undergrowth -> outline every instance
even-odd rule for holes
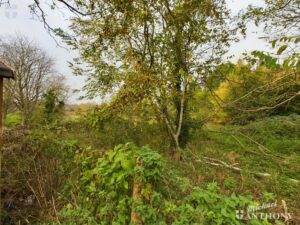
[[[101,153],[94,152],[89,149],[82,152],[75,157],[75,161],[77,169],[73,178],[68,183],[65,190],[65,198],[69,203],[64,206],[60,213],[60,222],[64,224],[134,224],[132,221],[132,210],[135,209],[140,219],[141,223],[146,225],[159,224],[172,224],[176,225],[191,224],[243,224],[236,216],[236,210],[245,208],[254,203],[249,196],[238,196],[233,193],[228,196],[220,194],[219,186],[215,183],[210,183],[204,186],[182,186],[182,181],[188,178],[178,177],[173,172],[167,174],[165,161],[160,154],[146,146],[139,148],[130,143],[125,145],[119,145],[112,150]],[[140,198],[136,199],[133,193],[135,178],[141,184]],[[248,224],[268,224],[266,221],[250,220]],[[177,187],[174,191],[171,187]]]

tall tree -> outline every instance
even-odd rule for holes
[[[97,94],[117,93],[113,99],[112,107],[119,109],[128,104],[147,102],[151,104],[157,113],[159,119],[165,126],[170,136],[175,149],[184,148],[188,140],[189,122],[189,99],[193,92],[195,86],[201,85],[207,71],[217,64],[226,50],[235,33],[236,29],[229,29],[229,22],[230,16],[224,0],[182,0],[178,1],[162,0],[109,1],[105,0],[93,1],[82,1],[76,0],[72,2],[78,12],[84,12],[80,16],[73,18],[70,28],[74,32],[73,36],[68,35],[61,30],[56,30],[65,40],[69,44],[80,51],[81,56],[73,65],[74,71],[78,74],[89,74],[86,88],[90,96]],[[81,66],[83,62],[89,69],[84,71]]]
[[[7,97],[13,100],[15,106],[23,115],[23,125],[28,125],[28,121],[30,116],[45,90],[46,80],[50,75],[54,74],[53,61],[42,49],[38,48],[35,44],[25,37],[18,35],[18,36],[10,38],[6,40],[1,40],[0,45],[0,56],[1,60],[11,67],[14,71],[15,75],[15,79],[6,83],[5,88],[5,92]]]

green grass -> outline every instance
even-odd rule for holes
[[[293,115],[288,117],[276,117],[264,119],[249,124],[245,126],[219,125],[209,124],[201,131],[195,133],[184,156],[186,160],[181,171],[193,171],[193,173],[186,172],[186,175],[192,177],[194,182],[203,183],[215,181],[221,185],[223,191],[228,194],[234,192],[245,195],[250,194],[256,198],[260,202],[264,202],[264,194],[269,192],[274,194],[274,198],[279,202],[284,199],[288,204],[289,210],[299,214],[300,178],[300,116]],[[231,165],[233,164],[242,170],[241,174],[228,168],[214,166],[207,163],[204,157],[208,157],[221,160]],[[270,177],[262,177],[257,175],[257,173],[269,173]],[[297,180],[298,182],[292,181]]]

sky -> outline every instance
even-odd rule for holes
[[[55,67],[58,72],[66,77],[67,85],[72,89],[81,89],[85,82],[85,78],[73,75],[71,70],[68,66],[68,61],[72,61],[73,58],[77,56],[76,52],[58,46],[54,39],[49,35],[40,21],[31,14],[28,5],[32,4],[32,0],[11,0],[10,7],[6,6],[0,6],[0,38],[20,33],[26,36],[36,43],[40,47],[46,51],[55,61]],[[263,50],[268,48],[266,43],[258,37],[263,36],[262,29],[255,27],[252,23],[248,27],[247,36],[246,38],[232,45],[229,52],[230,55],[234,55],[234,59],[236,60],[241,57],[242,53],[247,51],[248,52],[259,49]],[[72,15],[67,10],[53,11],[48,8],[47,12],[47,21],[55,27],[59,26],[63,28],[68,28],[68,18]],[[233,14],[236,14],[250,4],[257,5],[262,5],[262,0],[226,0]],[[90,102],[87,100],[78,100],[78,97],[83,93],[79,93],[70,95],[68,102],[71,103],[77,103]],[[101,103],[101,98],[93,99],[92,102],[97,103]],[[47,4],[47,0],[39,0],[43,4]]]

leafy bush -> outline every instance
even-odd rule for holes
[[[147,145],[158,148],[162,149],[163,147],[168,148],[170,143],[167,141],[169,137],[164,128],[160,126],[153,112],[147,112],[146,113],[141,110],[132,110],[132,108],[128,108],[121,112],[114,112],[111,108],[104,104],[91,111],[87,114],[85,122],[89,125],[90,129],[95,131],[95,135],[99,140],[102,144],[100,145],[108,148],[112,148],[117,145],[132,142],[140,146]],[[145,110],[150,111],[150,109]]]
[[[71,197],[71,190],[76,191],[76,203],[69,204],[62,210],[61,214],[65,223],[72,224],[110,224],[110,222],[117,224],[128,224],[130,221],[131,206],[133,203],[131,199],[132,187],[133,179],[135,174],[140,174],[141,182],[146,186],[142,191],[144,195],[151,194],[146,191],[152,191],[153,186],[162,174],[162,160],[159,154],[152,151],[146,146],[140,149],[131,144],[117,146],[114,150],[108,151],[102,156],[97,157],[78,155],[76,158],[79,168],[80,174],[68,188],[67,192]],[[143,167],[136,166],[136,161],[138,157],[143,162]],[[140,206],[139,211],[143,211],[142,206]]]
[[[176,225],[201,224],[242,224],[242,222],[236,218],[236,209],[242,209],[253,202],[247,197],[238,197],[233,194],[228,197],[220,195],[218,186],[214,183],[207,185],[205,189],[195,186],[192,190],[187,193],[183,192],[179,193],[168,193],[165,189],[165,183],[179,187],[182,179],[171,177],[169,173],[167,175],[164,161],[160,155],[146,146],[139,148],[132,144],[118,145],[114,150],[110,150],[106,152],[96,151],[89,149],[77,154],[75,161],[77,168],[65,189],[66,204],[60,212],[60,219],[61,223],[70,225],[89,224],[134,224],[132,217],[133,210],[138,216],[141,223],[146,225],[159,224],[172,224]],[[138,199],[135,195],[133,188],[137,181],[141,187]],[[171,184],[175,179],[180,182]]]
[[[9,127],[16,127],[22,124],[22,116],[19,114],[7,114],[4,121],[4,126]]]

